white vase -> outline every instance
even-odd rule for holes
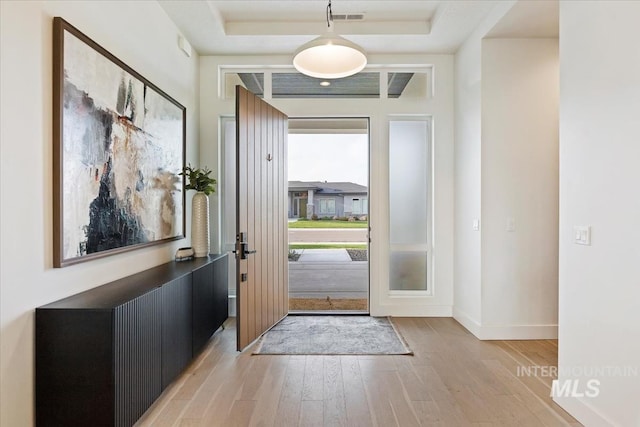
[[[192,203],[191,239],[191,244],[194,251],[194,257],[207,257],[210,251],[209,228],[209,200],[207,195],[203,192],[198,192],[193,196]]]

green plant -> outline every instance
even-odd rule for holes
[[[187,178],[187,182],[184,189],[191,190],[195,190],[199,192],[204,192],[207,196],[212,193],[215,193],[215,187],[217,183],[216,179],[208,176],[213,172],[206,167],[202,168],[193,168],[190,163],[179,175],[183,176]]]
[[[288,260],[291,261],[297,261],[301,254],[291,248],[289,248],[288,253]]]

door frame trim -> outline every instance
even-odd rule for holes
[[[293,312],[289,312],[290,315],[297,315],[306,314],[313,315],[317,314],[352,315],[370,315],[371,311],[371,255],[372,240],[371,236],[372,228],[371,224],[372,220],[371,197],[372,193],[371,189],[372,177],[371,173],[372,169],[371,160],[372,143],[371,134],[371,117],[366,115],[360,116],[332,116],[310,115],[308,116],[290,116],[288,121],[303,120],[362,120],[366,121],[367,148],[367,199],[368,235],[367,250],[368,254],[367,259],[367,311],[337,311],[325,312],[315,311],[305,312],[299,311]],[[316,133],[322,134],[320,131]],[[287,145],[290,143],[287,140]]]

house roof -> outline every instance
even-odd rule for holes
[[[313,181],[309,182],[297,181],[289,181],[288,186],[290,191],[301,191],[314,190],[320,194],[366,194],[368,191],[367,187],[362,185],[350,182],[329,182]]]

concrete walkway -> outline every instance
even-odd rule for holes
[[[306,242],[360,242],[364,243],[367,242],[368,231],[366,228],[354,229],[293,229],[289,229],[289,243]]]
[[[353,262],[345,249],[303,249],[301,255],[296,263],[332,263]]]
[[[298,261],[289,263],[289,295],[293,298],[324,298],[328,296],[335,299],[342,298],[367,298],[369,289],[368,276],[368,262],[353,262],[345,249],[303,249]]]

